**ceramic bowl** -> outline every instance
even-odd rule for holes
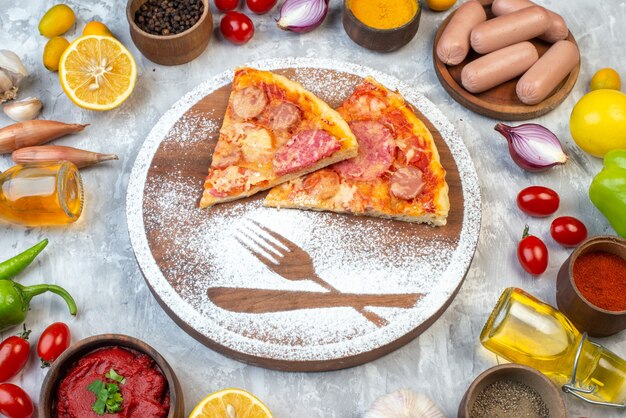
[[[71,365],[84,356],[93,351],[100,348],[115,346],[131,349],[150,356],[160,368],[167,381],[170,395],[170,410],[166,418],[184,418],[184,404],[183,393],[178,380],[173,370],[164,358],[153,348],[144,342],[133,337],[117,334],[101,334],[84,339],[69,347],[52,365],[42,384],[38,409],[40,418],[52,418],[56,416],[52,411],[56,401],[56,393],[61,380]]]
[[[356,43],[361,46],[368,49],[381,52],[390,52],[400,48],[412,40],[416,35],[419,25],[422,8],[418,0],[416,0],[418,7],[417,12],[409,22],[402,26],[391,29],[379,29],[368,26],[358,19],[354,15],[349,6],[350,0],[344,0],[343,15],[342,19],[344,28],[349,37]]]
[[[162,36],[150,34],[140,29],[134,20],[135,12],[148,0],[128,0],[126,11],[127,19],[129,24],[131,37],[135,45],[146,58],[155,63],[163,65],[177,65],[186,63],[196,58],[205,50],[211,37],[213,26],[213,21],[208,0],[202,0],[205,10],[196,24],[182,33]]]
[[[590,336],[597,337],[610,336],[626,329],[626,311],[609,311],[596,306],[586,300],[576,286],[573,277],[573,266],[577,258],[584,254],[595,251],[603,251],[617,255],[626,260],[626,240],[615,236],[597,236],[588,239],[578,246],[560,268],[557,278],[556,297],[559,310],[564,313],[581,332],[587,332]]]
[[[548,408],[550,418],[566,418],[566,407],[561,392],[550,380],[537,370],[523,365],[515,364],[504,364],[493,367],[485,371],[474,380],[466,392],[459,406],[458,413],[458,418],[470,418],[473,406],[478,396],[485,387],[496,381],[503,379],[509,379],[523,383],[534,389],[542,398]]]

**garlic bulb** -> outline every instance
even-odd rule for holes
[[[435,403],[423,394],[419,394],[407,389],[402,389],[377,398],[374,402],[363,418],[445,418],[444,414],[439,410]]]
[[[28,73],[19,57],[11,51],[7,50],[0,50],[0,103],[16,98],[17,91],[21,82],[24,77],[28,76]]]
[[[30,97],[19,101],[12,102],[4,106],[3,110],[6,115],[15,121],[20,122],[35,119],[39,114],[43,106],[42,102],[38,98]]]

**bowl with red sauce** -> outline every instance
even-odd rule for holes
[[[597,236],[588,239],[578,246],[562,266],[557,277],[556,297],[558,307],[572,322],[580,331],[585,332],[594,337],[610,336],[626,329],[626,240],[616,236]]]
[[[184,404],[182,391],[174,371],[163,357],[153,348],[144,342],[130,336],[115,334],[103,334],[84,339],[73,345],[60,356],[52,365],[42,385],[39,404],[39,413],[41,418],[67,418],[71,417],[92,418],[106,417],[111,418],[121,417],[134,418],[182,418],[184,414]]]

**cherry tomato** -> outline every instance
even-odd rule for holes
[[[253,23],[249,17],[243,13],[232,11],[228,11],[221,20],[220,27],[221,31],[224,37],[234,44],[243,44],[249,41],[254,36],[254,27]]]
[[[3,341],[0,345],[0,383],[9,380],[20,372],[27,362],[30,352],[30,343],[27,341],[30,331],[26,331],[24,326],[24,332],[18,336],[12,336]]]
[[[581,221],[576,218],[568,216],[563,216],[557,218],[552,222],[550,232],[554,240],[560,244],[567,247],[575,247],[587,238],[587,228]]]
[[[37,349],[38,354],[42,362],[42,367],[46,367],[55,360],[70,346],[71,338],[69,327],[66,324],[59,322],[50,325],[44,330],[38,342]]]
[[[27,393],[18,386],[10,383],[2,383],[0,386],[0,413],[9,418],[29,418],[33,416],[34,412],[34,406],[31,399]]]
[[[517,253],[518,259],[524,270],[533,275],[540,275],[547,269],[548,263],[548,251],[546,246],[542,240],[534,236],[528,234],[528,226],[526,226],[522,239],[518,244]]]
[[[549,188],[541,186],[530,186],[520,191],[517,197],[517,205],[523,212],[531,216],[538,217],[546,217],[556,212],[559,206],[560,200],[559,195],[553,190]]]
[[[237,8],[239,4],[239,0],[215,0],[215,5],[220,11],[225,12],[233,10]]]
[[[256,14],[264,14],[270,11],[276,4],[278,0],[246,0],[246,4],[249,10],[250,10]]]

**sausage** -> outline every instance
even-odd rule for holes
[[[569,34],[569,30],[565,21],[560,15],[550,10],[546,9],[550,19],[550,26],[546,32],[538,37],[546,42],[553,43],[567,38]],[[535,6],[536,4],[529,0],[494,0],[492,7],[492,11],[494,15],[499,16],[511,13],[529,7]]]
[[[494,0],[479,0],[480,4],[484,6],[492,4]]]
[[[397,198],[407,200],[411,200],[418,196],[423,190],[425,185],[423,179],[423,175],[422,171],[415,167],[411,166],[407,166],[399,169],[392,175],[390,185],[390,193]]]
[[[438,42],[436,52],[439,59],[446,64],[451,66],[456,65],[462,62],[468,54],[470,47],[469,39],[472,29],[478,24],[485,21],[487,17],[484,9],[478,0],[471,0],[463,4],[457,9]]]
[[[275,174],[280,176],[299,171],[306,168],[311,167],[324,158],[328,157],[341,148],[341,143],[334,137],[323,130],[318,130],[312,129],[299,132],[284,145],[279,148],[276,153],[273,160],[273,167]]]
[[[268,101],[266,96],[263,90],[254,86],[249,86],[234,92],[232,103],[234,113],[244,119],[251,119],[261,114],[267,105]]]
[[[540,102],[550,95],[557,86],[572,70],[578,63],[580,59],[579,51],[576,45],[569,41],[558,41],[547,50],[541,58],[521,77],[516,86],[516,92],[519,99],[524,103],[529,105],[533,105]]]
[[[533,6],[518,11],[491,19],[477,25],[472,31],[470,37],[470,42],[473,49],[480,54],[486,54],[513,44],[532,39],[544,33],[549,28],[550,20],[548,15],[545,9],[539,6]]]
[[[267,120],[269,125],[272,130],[279,130],[288,129],[301,121],[301,114],[300,110],[296,105],[286,102],[280,102],[277,104],[270,107],[267,116]]]
[[[349,124],[350,128],[356,137],[359,146],[357,157],[337,163],[333,167],[337,172],[345,177],[357,180],[371,180],[376,178],[384,173],[389,169],[393,162],[395,157],[396,144],[391,131],[380,122],[369,120],[353,122]]]
[[[522,74],[536,62],[538,58],[538,52],[532,43],[526,41],[503,48],[481,57],[471,62],[464,67],[461,73],[462,86],[471,93],[480,93],[516,77]]]

